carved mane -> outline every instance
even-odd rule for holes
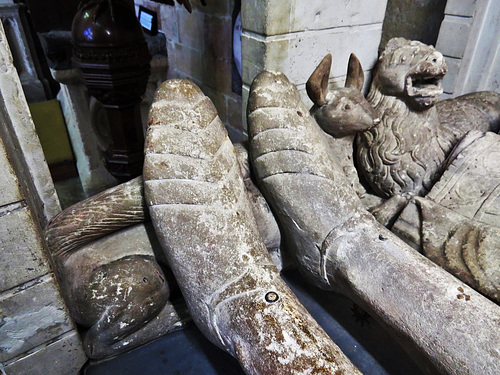
[[[441,173],[441,167],[446,156],[446,152],[439,142],[439,133],[437,113],[434,108],[423,112],[415,112],[410,110],[405,102],[396,97],[383,95],[379,90],[372,87],[367,99],[381,116],[381,121],[379,125],[363,133],[358,136],[358,161],[365,176],[377,194],[387,198],[400,193],[414,193],[418,195],[424,195],[432,186]]]

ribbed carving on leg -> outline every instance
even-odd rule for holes
[[[236,357],[248,374],[359,373],[301,305],[280,277],[270,259],[255,222],[233,147],[213,105],[193,83],[183,80],[166,81],[158,90],[150,115],[150,124],[147,135],[144,174],[146,199],[155,229],[195,321],[200,330],[214,343]]]

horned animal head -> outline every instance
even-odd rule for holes
[[[332,60],[331,54],[327,54],[323,59],[311,75],[306,84],[306,88],[309,98],[313,101],[314,105],[310,111],[320,127],[327,133],[336,138],[340,138],[370,129],[380,121],[376,113],[372,107],[367,101],[361,92],[364,81],[364,75],[361,64],[354,54],[350,56],[346,81],[344,88],[340,88],[328,89],[328,84]]]
[[[433,47],[417,41],[412,41],[402,38],[393,38],[388,43],[378,61],[373,83],[383,95],[399,97],[415,110],[424,110],[431,107],[436,103],[443,92],[442,85],[442,80],[447,71],[447,67],[442,54]]]

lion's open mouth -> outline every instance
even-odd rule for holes
[[[437,100],[439,96],[443,93],[442,82],[445,73],[441,73],[433,75],[417,73],[407,75],[406,80],[406,94],[420,105],[426,107],[433,105]]]

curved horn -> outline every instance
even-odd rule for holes
[[[364,81],[364,75],[362,67],[360,62],[354,53],[351,53],[349,60],[346,80],[345,87],[355,88],[361,91],[363,87]]]
[[[326,104],[326,96],[328,89],[328,83],[332,61],[332,54],[327,54],[322,60],[311,75],[308,80],[306,84],[306,90],[309,97],[313,103],[319,106]]]

